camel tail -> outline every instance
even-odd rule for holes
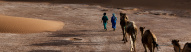
[[[153,41],[153,46],[154,44],[157,49],[157,51],[159,46],[158,43],[155,41]]]
[[[134,42],[136,40],[137,32],[137,27],[134,22],[133,20],[132,23],[134,30],[133,28],[134,39],[135,37]]]
[[[149,31],[151,30],[146,30],[150,33],[148,34],[152,34],[152,38],[153,42],[152,41],[153,45],[157,48],[157,51],[159,46],[156,39],[156,36]]]
[[[133,34],[134,40],[133,38],[134,42],[136,39],[137,31],[138,30],[134,29],[132,30],[134,35]]]
[[[153,44],[157,49],[157,51],[159,46],[155,37],[152,37],[153,43]]]

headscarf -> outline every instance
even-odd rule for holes
[[[117,20],[117,16],[116,18],[115,13],[111,14],[113,15],[111,19],[112,22]]]
[[[117,16],[116,18],[115,13],[111,14],[114,16],[112,16],[114,20],[117,20]]]
[[[111,14],[115,17],[115,13]]]

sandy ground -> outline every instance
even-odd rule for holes
[[[157,36],[160,47],[159,51],[155,50],[158,52],[174,52],[171,44],[171,40],[174,39],[179,39],[182,46],[183,48],[184,43],[189,42],[190,42],[191,38],[190,39],[191,29],[191,23],[190,18],[186,18],[178,16],[174,16],[173,13],[178,11],[170,10],[143,10],[141,9],[135,10],[129,7],[121,9],[114,8],[110,8],[102,7],[97,5],[73,4],[59,4],[45,3],[41,3],[9,2],[1,2],[0,5],[0,14],[4,15],[20,17],[23,17],[39,19],[50,20],[61,21],[65,23],[65,24],[64,28],[58,31],[54,32],[46,32],[38,33],[24,34],[4,33],[0,33],[0,51],[5,52],[130,52],[130,43],[129,41],[126,45],[121,41],[122,39],[122,32],[119,23],[119,12],[121,11],[126,12],[129,17],[130,20],[135,22],[138,27],[143,26],[147,27],[145,28],[151,30]],[[101,17],[104,12],[106,12],[108,17],[110,18],[112,13],[116,13],[116,15],[118,18],[116,31],[112,31],[110,20],[109,21],[107,28],[108,26],[108,31],[103,31],[103,26],[101,22]],[[141,43],[140,31],[138,31],[136,46],[136,51],[138,52],[142,52],[145,50],[144,49]]]

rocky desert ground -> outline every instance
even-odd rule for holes
[[[138,28],[142,26],[146,27],[146,29],[150,29],[157,37],[158,38],[158,42],[157,42],[160,46],[160,50],[154,50],[157,52],[174,52],[173,47],[171,43],[171,40],[175,39],[179,39],[180,41],[181,46],[183,49],[183,45],[187,42],[191,42],[191,37],[190,39],[191,33],[191,27],[190,14],[189,10],[175,9],[169,10],[171,9],[160,9],[132,7],[125,7],[119,8],[109,7],[105,7],[98,5],[76,4],[61,4],[45,2],[13,2],[1,1],[0,4],[0,14],[2,15],[20,17],[39,19],[46,20],[50,20],[63,22],[64,24],[63,28],[60,30],[52,32],[27,33],[22,34],[16,33],[0,33],[0,51],[3,52],[130,52],[130,42],[124,44],[122,40],[122,33],[119,22],[119,13],[122,11],[126,13],[130,20],[135,22]],[[141,36],[140,31],[138,31],[136,43],[136,51],[139,52],[144,52],[144,49],[141,42]],[[117,27],[116,31],[112,31],[110,19],[112,15],[112,13],[115,13],[118,19],[117,22]],[[102,17],[104,12],[106,12],[109,19],[107,27],[109,29],[106,31],[104,31],[103,26],[101,21],[101,17]]]

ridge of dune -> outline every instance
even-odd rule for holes
[[[49,31],[56,31],[63,28],[64,24],[63,22],[55,21],[47,20],[35,19],[31,18],[17,17],[10,16],[0,15],[0,32],[3,33],[35,33]]]

